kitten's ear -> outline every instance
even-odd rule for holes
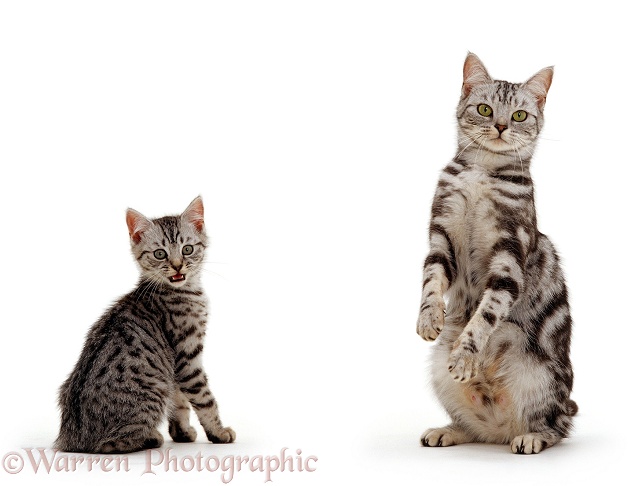
[[[198,232],[202,232],[204,227],[204,209],[202,200],[201,196],[199,196],[193,200],[182,214],[182,219],[188,222],[193,225]]]
[[[538,106],[541,111],[544,107],[548,91],[551,85],[554,70],[552,66],[543,69],[538,72],[523,84],[536,96]]]
[[[131,240],[136,244],[137,244],[141,241],[143,233],[152,225],[151,221],[139,212],[133,209],[128,208],[126,214],[126,220]]]
[[[478,85],[492,83],[493,81],[480,59],[473,53],[469,52],[465,61],[463,71],[463,76],[462,97],[464,98],[468,96],[473,88]]]

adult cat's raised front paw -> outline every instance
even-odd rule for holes
[[[431,341],[435,340],[443,329],[445,313],[445,304],[443,298],[430,301],[424,301],[422,305],[417,323],[417,332],[424,340]]]
[[[460,339],[455,343],[454,348],[449,357],[448,364],[448,368],[451,375],[454,380],[460,382],[467,382],[477,375],[479,367],[479,353],[473,344],[467,341],[461,341]]]

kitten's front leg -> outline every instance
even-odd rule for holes
[[[444,294],[455,277],[455,257],[453,247],[446,231],[442,226],[433,221],[430,226],[430,252],[424,263],[424,278],[421,305],[417,325],[417,333],[425,340],[432,341],[436,339],[442,330],[444,324],[445,308]]]
[[[169,420],[169,434],[175,442],[195,442],[197,435],[195,428],[190,425],[190,410],[189,401],[179,388],[174,393],[172,408]]]
[[[236,438],[236,433],[229,427],[224,427],[221,422],[216,401],[208,386],[207,378],[203,370],[201,362],[201,344],[191,354],[180,353],[176,361],[176,372],[178,384],[182,393],[190,403],[196,413],[209,441],[216,443],[232,443]]]
[[[497,326],[507,317],[512,306],[517,299],[523,286],[523,276],[521,267],[515,257],[500,251],[491,261],[491,274],[488,280],[486,288],[479,306],[460,336],[454,343],[448,362],[449,370],[454,380],[461,382],[467,382],[477,375],[479,368],[480,355]]]

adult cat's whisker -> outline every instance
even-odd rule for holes
[[[484,139],[480,145],[479,143],[478,149],[476,153],[474,161],[477,163],[478,162],[478,158],[480,155],[482,149],[484,148],[486,139],[485,141]]]
[[[468,139],[472,141],[466,145],[460,152],[458,152],[455,158],[457,159],[458,158],[464,153],[467,148],[478,140],[483,137],[482,133],[475,138],[471,138],[470,136],[466,135],[464,136]]]
[[[524,150],[526,152],[532,157],[534,153],[534,150],[533,150],[529,147],[527,142],[524,138],[517,134],[513,134],[514,138],[521,144],[520,148]]]
[[[518,148],[516,144],[513,144],[513,147],[519,159],[520,164],[521,168],[522,176],[526,175],[525,174],[524,171],[524,167],[522,158]]]

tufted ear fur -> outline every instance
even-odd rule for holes
[[[187,222],[193,225],[198,232],[202,232],[204,228],[204,209],[202,200],[201,196],[199,196],[193,200],[182,214],[182,220]]]
[[[469,52],[465,61],[463,71],[463,75],[462,98],[466,98],[471,92],[473,88],[481,84],[487,84],[493,82],[482,62],[480,60],[474,53]]]
[[[139,212],[133,209],[128,208],[126,214],[126,220],[129,232],[130,237],[134,244],[137,244],[141,241],[143,233],[152,225],[151,221]]]
[[[538,72],[523,84],[527,88],[535,95],[539,109],[543,111],[548,91],[551,85],[554,70],[552,66],[543,69]]]

